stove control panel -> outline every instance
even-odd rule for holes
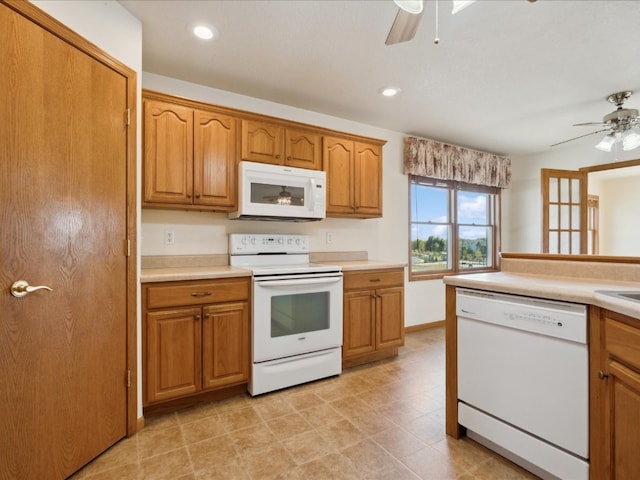
[[[229,234],[229,255],[268,254],[309,254],[309,241],[307,235],[275,234],[271,235],[267,234]]]

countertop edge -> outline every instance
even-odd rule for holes
[[[251,277],[251,270],[226,265],[224,266],[188,267],[150,268],[141,270],[140,280],[141,284],[148,283],[195,280],[207,280],[240,277]]]
[[[140,279],[140,284],[161,282],[216,279],[225,278],[251,276],[251,270],[227,265],[221,266],[185,267],[146,268],[141,270]],[[353,271],[398,268],[403,268],[407,265],[403,263],[369,260],[354,260],[350,261],[338,261],[318,262],[323,264],[340,266],[344,272]]]
[[[640,291],[640,283],[597,279],[578,279],[570,277],[563,277],[501,272],[493,272],[455,276],[445,276],[442,281],[448,285],[534,297],[592,305],[640,319],[640,303],[613,297],[597,292],[599,290],[613,290],[617,291],[628,290]]]

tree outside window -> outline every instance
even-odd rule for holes
[[[410,280],[426,279],[454,273],[483,271],[495,269],[495,257],[497,250],[498,228],[496,219],[500,192],[494,188],[439,180],[410,175]]]

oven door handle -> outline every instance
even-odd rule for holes
[[[256,282],[259,286],[264,287],[277,287],[286,286],[309,285],[314,285],[336,283],[341,281],[343,277],[339,276],[340,277],[313,278],[301,279],[279,280],[270,280],[258,281]]]

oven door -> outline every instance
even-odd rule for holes
[[[342,346],[342,313],[343,281],[342,274],[333,272],[325,274],[278,276],[254,278],[253,307],[253,329],[252,342],[253,362],[255,363]]]

